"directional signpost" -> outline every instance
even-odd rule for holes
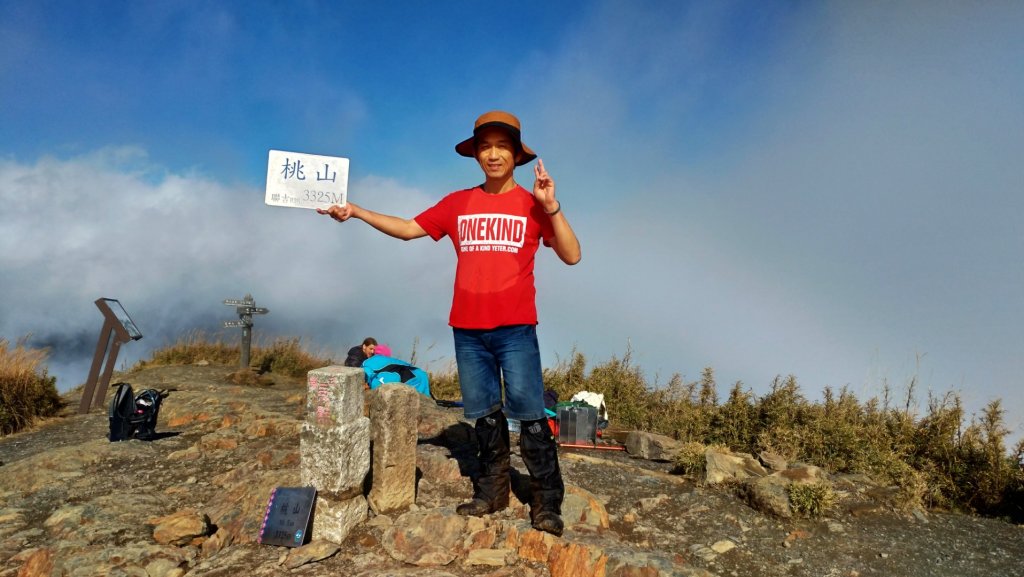
[[[270,311],[266,308],[255,306],[255,302],[251,294],[247,294],[243,299],[225,299],[222,304],[236,307],[236,312],[239,316],[240,321],[224,321],[223,326],[226,328],[242,328],[241,353],[240,367],[247,368],[250,362],[250,354],[253,322],[252,315],[257,314],[266,314]]]

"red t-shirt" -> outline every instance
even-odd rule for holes
[[[518,186],[502,194],[488,194],[479,187],[453,192],[414,219],[436,242],[446,235],[451,238],[458,259],[455,280],[454,292],[449,324],[456,328],[487,329],[516,324],[537,324],[534,277],[534,258],[541,239],[548,246],[553,235],[551,220],[531,193]]]

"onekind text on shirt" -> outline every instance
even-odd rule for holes
[[[477,214],[458,216],[458,229],[460,252],[488,251],[501,252],[517,252],[524,245],[527,218],[523,217],[500,214]]]

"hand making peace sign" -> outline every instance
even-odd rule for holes
[[[546,170],[541,159],[538,159],[534,168],[535,180],[533,188],[533,193],[535,197],[541,204],[545,211],[550,214],[555,212],[559,209],[559,204],[555,197],[555,183]]]

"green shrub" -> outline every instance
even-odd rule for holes
[[[707,447],[700,442],[685,442],[673,460],[673,465],[672,472],[678,474],[698,477],[702,477],[706,470],[707,461],[705,455]]]
[[[744,390],[742,382],[737,381],[730,391],[727,401],[719,407],[711,424],[710,440],[735,449],[742,452],[755,453],[758,436],[758,411],[755,405],[756,398],[749,389]]]
[[[784,380],[777,376],[773,381],[770,392],[761,399],[757,406],[760,424],[765,429],[781,428],[788,429],[793,429],[802,425],[809,405],[801,393],[795,377],[791,375]]]
[[[651,423],[650,429],[682,441],[703,441],[706,437],[707,428],[704,416],[710,413],[703,413],[694,401],[696,394],[696,383],[687,383],[676,373],[664,387],[656,388],[650,392],[647,403],[647,422]],[[614,408],[614,401],[609,401],[609,406]]]
[[[872,440],[864,415],[864,411],[853,394],[844,386],[837,398],[829,387],[825,389],[823,403],[809,412],[810,417],[805,451],[813,462],[831,471],[844,473],[864,470],[868,461],[868,454]]]
[[[651,430],[653,424],[650,420],[650,394],[640,368],[632,364],[631,349],[627,348],[626,352],[621,359],[614,356],[606,362],[593,368],[575,391],[566,391],[565,395],[559,392],[560,399],[567,400],[578,390],[586,390],[604,395],[606,406],[612,409],[618,427]],[[582,354],[578,366],[569,365],[582,373]],[[569,374],[565,384],[569,385],[575,375]]]
[[[568,359],[559,359],[554,367],[543,369],[542,376],[545,388],[553,390],[558,394],[559,400],[566,401],[574,394],[582,390],[587,390],[585,384],[586,357],[574,347],[571,351]]]
[[[812,484],[794,483],[787,486],[787,492],[790,504],[795,512],[800,515],[815,518],[823,516],[827,511],[833,507],[837,500],[837,496],[829,483],[821,482]]]
[[[1004,411],[999,400],[995,400],[985,407],[978,421],[971,424],[963,435],[962,448],[963,457],[966,461],[965,474],[961,484],[967,487],[964,493],[964,500],[972,509],[987,513],[999,511],[1002,507],[1002,500],[1013,480],[1015,470],[1006,454],[1004,439],[1009,432],[1004,425]]]

